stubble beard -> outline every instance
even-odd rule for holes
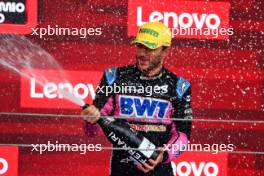
[[[159,55],[153,60],[149,63],[149,67],[143,70],[142,69],[142,74],[145,76],[149,76],[150,72],[158,68],[159,67],[160,67],[161,62],[162,58],[161,54]]]

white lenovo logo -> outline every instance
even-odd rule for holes
[[[31,78],[30,81],[30,97],[33,98],[45,98],[52,99],[57,98],[62,99],[63,97],[59,92],[59,90],[68,90],[69,92],[74,94],[74,96],[79,97],[82,99],[86,99],[90,93],[90,95],[92,98],[93,100],[95,97],[95,90],[93,86],[93,84],[85,84],[81,83],[74,85],[73,85],[70,83],[58,83],[58,84],[51,82],[46,83],[42,88],[42,90],[38,91],[37,92],[36,85],[36,80],[35,78]]]
[[[213,162],[200,162],[198,166],[196,162],[189,162],[183,161],[177,164],[177,165],[173,162],[172,161],[172,165],[174,173],[175,176],[191,176],[189,175],[200,176],[204,175],[207,176],[217,176],[219,172],[219,169],[217,164]]]
[[[0,168],[0,175],[1,175],[5,174],[8,170],[8,163],[4,158],[0,158],[0,165],[2,165],[2,168]]]
[[[194,24],[194,27],[200,29],[204,27],[211,29],[215,29],[219,27],[221,23],[220,17],[217,14],[213,13],[206,13],[200,14],[196,13],[192,13],[184,12],[186,13],[177,14],[173,11],[165,12],[154,11],[149,14],[148,17],[148,21],[143,21],[143,11],[141,6],[137,6],[137,26],[140,26],[147,22],[162,21],[164,22],[164,24],[170,27],[175,28],[189,28],[193,26]],[[174,26],[169,26],[169,21],[171,21],[172,19],[173,25]]]

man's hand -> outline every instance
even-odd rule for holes
[[[164,151],[161,151],[161,152],[155,161],[153,159],[149,159],[149,162],[152,164],[142,163],[144,164],[139,164],[137,167],[137,168],[145,173],[147,173],[154,169],[156,166],[157,165],[162,162],[163,158]]]
[[[86,121],[92,124],[95,124],[99,119],[101,115],[99,110],[93,105],[91,105],[89,106],[82,111],[81,114]]]

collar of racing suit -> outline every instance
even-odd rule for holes
[[[153,80],[159,78],[161,78],[165,70],[164,67],[162,67],[159,73],[152,76],[151,77],[143,75],[143,73],[136,67],[137,70],[140,74],[140,79],[143,80]]]

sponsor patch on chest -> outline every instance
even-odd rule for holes
[[[119,97],[119,101],[120,115],[127,116],[132,116],[144,118],[165,118],[168,111],[170,106],[170,102],[168,101],[154,98],[150,98],[133,96],[120,95]]]
[[[130,128],[131,127],[134,129],[138,131],[151,132],[165,132],[166,130],[166,126],[162,125],[142,125],[134,124],[130,124]]]

